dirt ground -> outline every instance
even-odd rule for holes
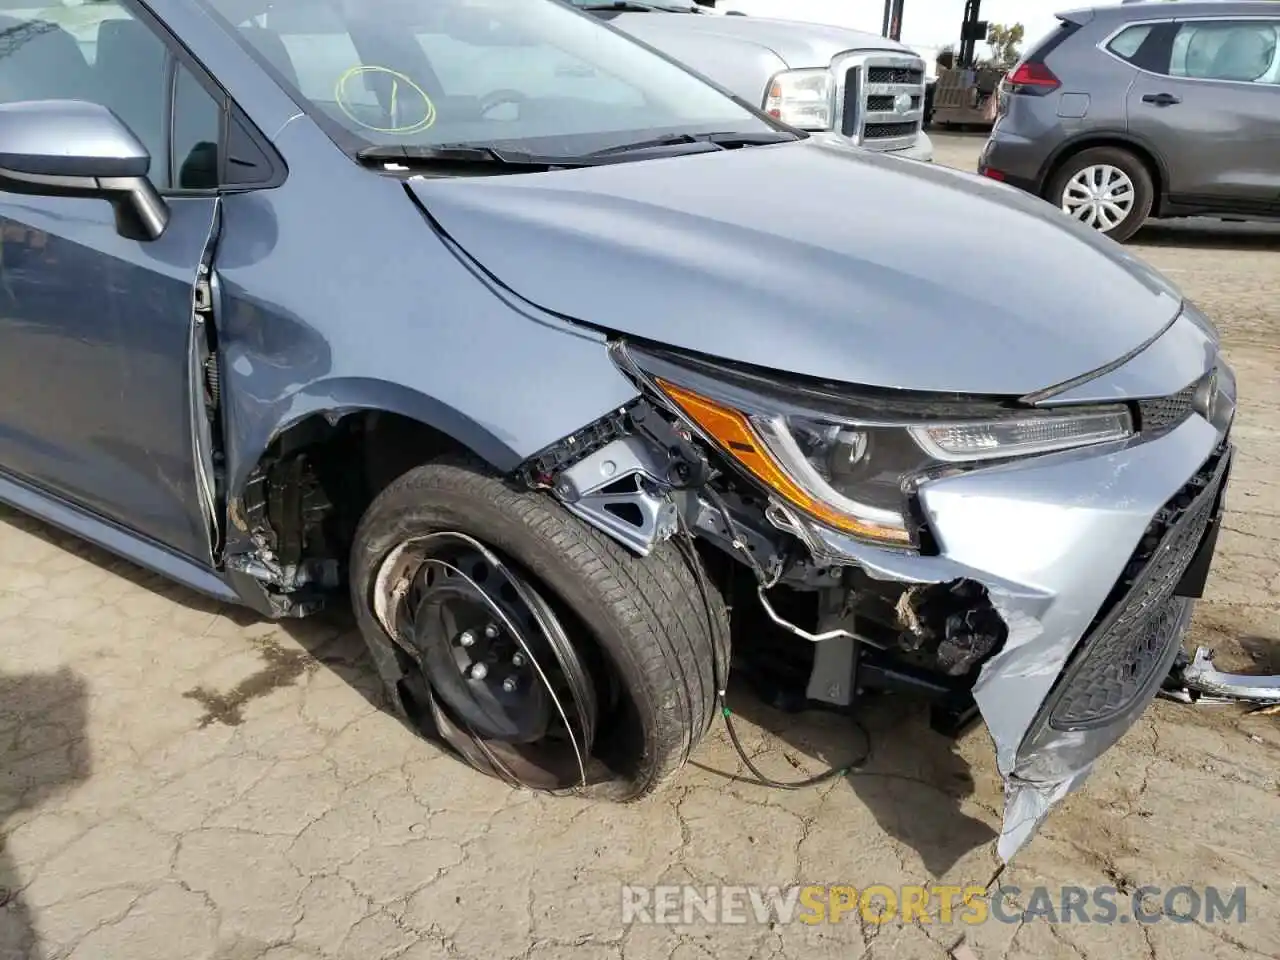
[[[855,776],[802,792],[769,790],[726,778],[743,771],[718,724],[675,786],[642,804],[620,807],[515,792],[424,746],[378,708],[375,676],[344,619],[276,625],[215,605],[16,513],[0,510],[0,958],[291,960],[330,958],[621,960],[943,958],[961,937],[976,960],[1057,958],[1242,958],[1280,955],[1280,923],[1273,887],[1280,882],[1280,729],[1277,718],[1158,702],[1006,871],[1003,882],[1021,887],[1247,886],[1247,921],[1174,923],[917,922],[707,925],[622,924],[620,884],[984,884],[992,872],[1001,796],[988,738],[980,727],[955,744],[929,732],[923,708],[897,700],[862,717],[875,742],[871,770],[909,774],[920,782]],[[1280,228],[1190,224],[1145,230],[1134,250],[1175,279],[1221,326],[1243,393],[1235,436],[1240,447],[1226,532],[1194,635],[1237,665],[1280,667]],[[847,719],[825,716],[786,717],[743,699],[741,725],[758,767],[788,780],[848,758],[859,747]],[[938,137],[942,161],[972,168],[981,140]],[[1000,252],[975,249],[975,267]]]

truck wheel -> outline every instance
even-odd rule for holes
[[[1069,158],[1052,178],[1047,191],[1047,199],[1056,204],[1067,214],[1119,242],[1125,242],[1142,227],[1151,211],[1154,199],[1154,187],[1151,175],[1145,164],[1133,153],[1117,147],[1098,147],[1085,150]]]
[[[515,488],[471,458],[449,458],[415,468],[389,485],[372,503],[359,524],[351,552],[350,583],[356,618],[394,707],[417,733],[454,751],[480,770],[519,786],[555,792],[577,790],[598,798],[627,801],[649,794],[682,766],[710,724],[716,699],[716,680],[728,671],[729,635],[726,607],[683,542],[665,541],[643,559],[575,517],[544,493]]]

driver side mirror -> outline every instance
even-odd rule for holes
[[[109,202],[114,210],[117,231],[126,238],[143,241],[155,240],[163,234],[169,219],[169,209],[147,176],[151,159],[146,148],[117,116],[102,105],[78,100],[44,100],[0,104],[0,191],[28,195],[101,198]]]

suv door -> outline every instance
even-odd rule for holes
[[[1169,21],[1158,26],[1143,49],[1144,64],[1128,94],[1129,130],[1150,142],[1164,160],[1168,179],[1165,190],[1173,204],[1209,208],[1219,212],[1266,213],[1280,201],[1280,17],[1272,18],[1201,18]]]
[[[228,130],[235,130],[224,94],[133,0],[109,0],[76,6],[58,1],[25,11],[7,7],[0,16],[0,102],[70,98],[102,103],[126,123],[151,154],[150,177],[170,209],[169,225],[158,239],[129,240],[118,233],[109,203],[97,199],[0,194],[0,477],[58,498],[199,562],[211,561],[212,514],[205,476],[199,476],[191,370],[194,289],[198,270],[214,235],[218,186],[226,179]]]

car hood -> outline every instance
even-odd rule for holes
[[[877,35],[835,26],[768,18],[686,14],[680,13],[621,13],[609,20],[614,26],[659,49],[669,50],[675,42],[685,39],[690,43],[697,41],[704,43],[727,40],[758,45],[777,55],[789,68],[826,67],[835,55],[846,51],[868,49],[915,54],[899,43]],[[705,74],[712,72],[696,64]]]
[[[1039,200],[985,178],[841,145],[831,137],[805,141],[559,171],[470,178],[411,178],[407,183],[437,225],[499,282],[542,309],[601,328],[690,351],[804,376],[882,387],[974,394],[1021,395],[1090,373],[1137,349],[1171,322],[1182,305],[1178,292],[1138,258]]]

